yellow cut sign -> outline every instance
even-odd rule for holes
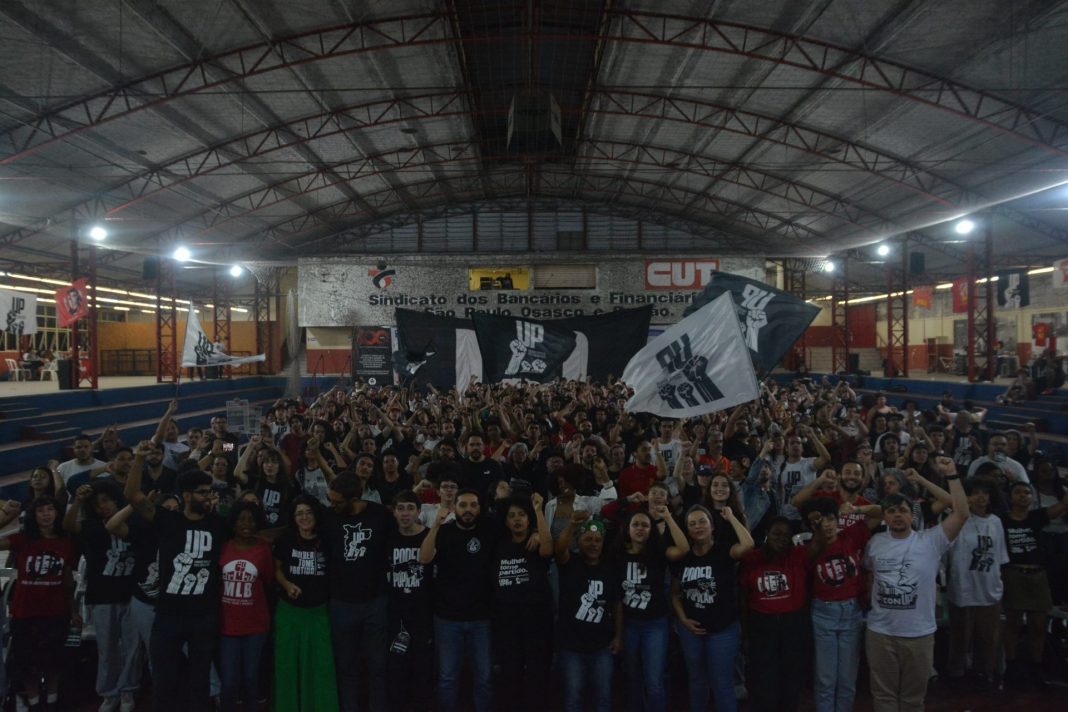
[[[517,267],[515,268],[503,267],[497,268],[468,268],[469,291],[520,290],[530,290],[530,268]]]

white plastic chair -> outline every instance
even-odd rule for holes
[[[6,358],[5,362],[8,372],[12,374],[11,377],[13,381],[24,381],[30,379],[30,369],[20,368],[15,360],[11,358]]]
[[[40,379],[43,381],[48,380],[58,380],[58,362],[54,359],[47,363],[45,367],[41,369]]]

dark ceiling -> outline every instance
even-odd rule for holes
[[[98,261],[102,280],[139,280],[144,259],[187,244],[197,264],[284,265],[308,255],[533,250],[531,214],[553,216],[555,230],[592,220],[621,236],[589,243],[587,252],[621,251],[646,225],[664,238],[639,250],[815,258],[849,254],[852,279],[860,289],[885,284],[885,265],[871,255],[878,241],[907,239],[935,276],[959,274],[966,246],[950,221],[973,212],[994,232],[998,264],[1041,266],[1068,253],[1068,144],[1068,2],[973,0],[556,2],[195,0],[94,2],[5,0],[0,7],[0,268],[59,274],[69,258],[71,241],[99,222],[110,231]],[[537,117],[552,103],[559,107],[559,142],[541,132],[509,131],[511,112]],[[186,288],[203,283],[210,270],[183,271]]]

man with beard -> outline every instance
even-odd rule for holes
[[[948,483],[953,504],[952,511],[939,525],[917,532],[912,529],[913,505],[902,495],[889,495],[881,503],[888,531],[873,535],[867,546],[863,565],[872,574],[871,610],[868,616],[865,646],[869,663],[870,683],[876,712],[904,709],[923,709],[928,680],[933,662],[936,621],[936,581],[942,557],[957,537],[970,515],[969,504],[952,459],[939,456],[936,463],[939,472]]]
[[[864,521],[878,508],[860,494],[865,485],[864,471],[860,462],[849,460],[842,465],[840,477],[833,469],[826,469],[821,475],[795,495],[791,503],[795,507],[799,509],[811,498],[828,498],[836,504],[839,512],[838,517],[839,528],[844,529],[853,524]]]
[[[360,673],[360,653],[365,656],[370,690],[370,710],[386,709],[386,663],[384,655],[388,645],[388,608],[386,572],[389,566],[387,542],[397,527],[387,509],[380,504],[363,499],[363,481],[355,474],[345,472],[331,481],[328,493],[334,516],[326,517],[321,532],[327,549],[330,586],[329,612],[332,630],[340,709],[346,712],[355,712],[359,709]]]
[[[142,490],[147,494],[155,490],[162,494],[175,492],[177,473],[164,465],[166,458],[163,450],[151,441],[144,441],[138,445],[131,468],[144,469],[142,480]]]
[[[91,478],[90,471],[108,464],[93,457],[92,440],[88,435],[81,434],[75,437],[72,444],[73,458],[57,465],[56,470],[62,478],[65,485],[72,496],[79,486],[89,483]],[[73,477],[77,479],[71,484]]]
[[[142,491],[142,471],[137,469],[130,472],[125,484],[124,495],[137,514],[152,525],[158,542],[160,590],[150,644],[150,657],[153,674],[153,709],[160,711],[173,710],[193,710],[197,712],[210,709],[209,680],[212,659],[218,642],[220,587],[221,576],[219,559],[227,532],[226,522],[212,511],[212,475],[198,470],[185,471],[178,479],[178,490],[183,506],[176,512],[157,507]],[[183,648],[187,648],[188,661],[183,672]]]
[[[484,442],[480,433],[473,432],[468,434],[465,444],[465,450],[467,457],[461,461],[460,487],[472,489],[478,492],[486,492],[491,485],[503,478],[502,470],[499,462],[486,457],[484,449]]]
[[[419,561],[425,566],[434,563],[436,571],[434,589],[434,630],[438,656],[438,712],[452,712],[456,707],[457,687],[464,659],[468,659],[473,670],[474,684],[474,707],[479,712],[490,712],[492,693],[491,626],[496,529],[492,523],[482,519],[478,494],[473,490],[462,490],[457,494],[454,523],[445,523],[451,511],[442,507],[421,547]]]
[[[657,479],[657,467],[652,462],[652,445],[647,441],[641,441],[635,450],[634,463],[620,473],[618,481],[618,493],[621,498],[626,498],[636,493],[646,494],[650,484]]]

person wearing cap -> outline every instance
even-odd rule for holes
[[[554,545],[555,561],[559,570],[558,615],[556,633],[558,645],[558,662],[564,678],[564,709],[568,712],[596,711],[607,712],[611,709],[614,657],[622,651],[623,623],[621,596],[621,584],[617,570],[604,556],[605,524],[584,511],[574,511]],[[584,691],[589,691],[589,705],[582,704]],[[572,555],[571,546],[573,540],[577,541],[577,553]]]
[[[754,542],[748,531],[728,506],[720,510],[721,516],[715,518],[708,508],[699,504],[688,508],[685,517],[686,532],[690,542],[690,551],[681,559],[673,563],[672,604],[678,623],[677,629],[688,674],[690,712],[706,712],[711,692],[717,712],[732,712],[738,708],[734,688],[734,664],[740,648],[741,631],[736,593],[736,563],[754,548]],[[728,523],[732,531],[729,537],[714,532],[716,519]]]
[[[913,529],[912,503],[900,494],[886,497],[881,504],[887,531],[873,536],[866,547],[864,567],[872,573],[871,610],[868,616],[865,648],[869,662],[870,680],[875,712],[896,712],[902,709],[922,709],[933,661],[935,632],[936,582],[942,556],[953,544],[970,515],[967,498],[952,459],[940,456],[936,464],[949,485],[953,508],[938,526],[918,532]]]
[[[137,515],[152,525],[158,541],[160,589],[150,643],[150,657],[153,674],[153,709],[160,711],[208,710],[211,706],[209,681],[212,660],[218,643],[221,590],[221,573],[219,562],[227,531],[226,521],[212,511],[213,496],[212,476],[200,470],[185,471],[178,477],[177,487],[183,506],[178,512],[159,508],[141,491],[142,470],[130,471],[123,493]],[[183,674],[183,647],[189,657]]]
[[[981,466],[987,463],[993,463],[1014,482],[1030,483],[1025,467],[1007,455],[1008,441],[1004,433],[998,431],[990,435],[987,442],[987,455],[972,460],[967,470],[967,478],[973,477]]]

